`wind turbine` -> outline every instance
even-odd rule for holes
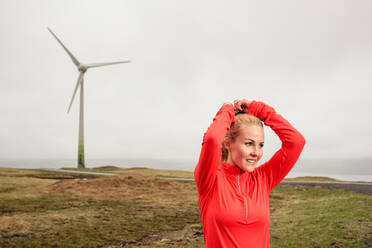
[[[78,88],[80,87],[80,104],[79,125],[79,129],[78,150],[78,168],[85,168],[84,145],[84,75],[89,68],[99,67],[104,66],[123,63],[128,63],[131,61],[122,61],[102,63],[96,63],[84,64],[78,61],[75,56],[71,53],[59,39],[52,31],[48,26],[48,31],[53,35],[58,42],[64,49],[70,57],[75,65],[77,66],[79,73],[80,71],[78,78],[72,97],[68,108],[67,113],[69,113]]]

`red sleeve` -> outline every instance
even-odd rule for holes
[[[222,143],[226,134],[235,118],[234,108],[231,104],[222,106],[213,119],[213,123],[212,123],[204,134],[203,138],[201,151],[198,163],[195,169],[194,174],[195,180],[199,194],[205,193],[209,191],[212,187],[214,183],[216,176],[216,172],[220,164],[222,152]]]
[[[302,151],[305,144],[305,138],[286,120],[280,115],[276,113],[273,108],[261,102],[252,101],[249,105],[249,114],[253,115],[259,118],[277,134],[282,142],[281,149],[278,150],[269,161],[257,168],[263,175],[267,177],[268,186],[270,191],[278,184],[280,183],[293,167],[298,159]]]

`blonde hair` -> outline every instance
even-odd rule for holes
[[[235,116],[235,121],[231,124],[230,129],[225,136],[225,139],[230,139],[233,143],[239,134],[240,128],[244,126],[248,126],[255,125],[263,127],[263,125],[262,121],[258,118],[252,115],[245,113],[237,113]],[[227,161],[228,155],[228,151],[225,147],[223,141],[222,146],[222,152],[221,161]]]

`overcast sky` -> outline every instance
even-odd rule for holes
[[[90,69],[85,77],[85,152],[87,159],[136,157],[197,160],[200,151],[202,136],[220,107],[224,102],[242,98],[260,100],[272,106],[295,126],[308,139],[302,159],[345,159],[366,157],[372,154],[372,97],[372,1],[360,1],[321,0],[315,1],[291,0],[273,1],[194,1],[157,0],[80,1],[2,0],[0,4],[0,160],[77,158],[79,93],[70,112],[66,113],[78,76],[78,71],[63,49],[47,30],[49,26],[80,61],[86,63],[131,60],[132,63]],[[280,147],[279,139],[266,127],[265,161]]]

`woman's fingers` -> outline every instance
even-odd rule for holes
[[[242,111],[242,109],[239,103],[241,101],[239,100],[234,100],[234,106],[235,110],[240,111]]]
[[[234,100],[234,106],[235,110],[239,111],[240,112],[244,112],[248,113],[248,108],[251,101],[245,100],[247,99],[244,99],[240,100]]]

